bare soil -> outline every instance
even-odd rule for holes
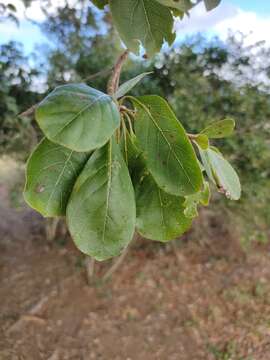
[[[44,220],[37,214],[28,209],[17,211],[10,208],[4,187],[0,187],[0,278],[0,360],[16,359],[37,360],[41,359],[58,360],[98,359],[103,360],[149,360],[153,359],[180,360],[266,360],[270,359],[270,255],[268,246],[254,246],[248,253],[244,253],[236,239],[226,232],[221,224],[208,214],[203,214],[197,226],[209,226],[208,239],[192,240],[192,232],[183,240],[176,242],[176,250],[170,245],[163,245],[141,239],[135,243],[118,271],[105,283],[99,279],[111,262],[96,265],[96,278],[91,285],[87,285],[83,257],[73,246],[71,240],[59,232],[52,245],[45,240]]]

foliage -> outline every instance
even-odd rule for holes
[[[34,151],[27,164],[27,179],[24,195],[28,204],[48,217],[66,214],[68,226],[75,243],[80,250],[100,261],[119,255],[132,239],[136,228],[138,232],[150,239],[166,242],[184,233],[191,226],[190,208],[196,206],[201,202],[204,206],[208,203],[203,186],[203,169],[198,160],[188,135],[165,100],[155,95],[139,97],[132,97],[124,94],[138,83],[133,80],[121,86],[123,96],[116,100],[119,72],[119,61],[124,61],[126,56],[122,55],[118,60],[108,84],[108,90],[114,84],[113,91],[108,95],[82,84],[64,85],[57,88],[40,103],[36,111],[36,119],[46,137]],[[236,200],[240,195],[240,185],[236,174],[220,154],[215,157],[208,151],[206,157],[212,173],[205,172],[217,186],[225,189],[225,194]],[[196,198],[189,197],[196,194]]]
[[[215,151],[213,147],[218,140],[225,155],[237,166],[243,185],[243,195],[237,206],[226,204],[235,219],[242,219],[246,234],[251,238],[259,236],[260,229],[266,230],[269,223],[269,195],[267,189],[269,185],[269,118],[270,112],[268,83],[269,75],[269,50],[261,44],[251,47],[245,47],[242,40],[237,41],[231,37],[225,45],[218,40],[208,42],[200,36],[175,45],[170,51],[162,52],[153,59],[142,62],[136,58],[128,59],[121,77],[124,82],[137,77],[141,85],[131,88],[133,81],[124,84],[124,92],[116,95],[121,117],[120,129],[116,131],[115,139],[121,148],[124,159],[128,166],[135,190],[137,218],[136,223],[137,229],[149,238],[164,241],[179,235],[186,229],[174,215],[177,207],[182,219],[188,221],[197,215],[197,205],[208,205],[209,189],[205,183],[200,186],[202,191],[182,196],[167,193],[157,185],[157,181],[145,164],[147,159],[146,150],[138,140],[136,115],[141,109],[136,101],[130,98],[121,99],[127,88],[135,98],[147,94],[157,94],[169,101],[176,119],[180,120],[198,155],[198,144],[202,153]],[[90,6],[82,6],[79,0],[77,8],[70,8],[67,3],[56,9],[54,13],[47,12],[47,20],[41,27],[56,46],[48,51],[48,89],[67,82],[84,82],[99,91],[106,92],[106,77],[112,65],[112,60],[120,49],[120,43],[112,28],[108,5],[102,13]],[[228,191],[225,176],[225,187],[223,173],[219,177],[210,165],[210,183],[214,183],[223,193]],[[219,140],[218,130],[210,124],[218,124],[218,129],[225,127],[229,135],[233,126],[230,119],[234,119],[236,124],[236,136]],[[25,108],[38,101],[34,100],[28,95],[23,95]],[[45,193],[42,182],[33,186],[32,191],[41,190]],[[214,160],[224,163],[224,157],[214,152]],[[68,160],[63,179],[65,179],[72,166]],[[109,1],[93,1],[102,9]],[[53,169],[54,175],[61,174],[61,164]],[[66,162],[64,154],[67,150],[72,152],[64,145],[62,164]],[[143,79],[138,73],[153,72]],[[237,189],[235,198],[239,198],[239,184],[234,181]],[[254,54],[264,60],[259,63],[254,60]],[[169,4],[170,0],[158,2],[163,6]],[[157,44],[150,40],[151,45],[157,52]],[[138,180],[135,169],[143,173]],[[143,199],[149,202],[149,208],[144,206]],[[49,185],[49,194],[53,193],[51,200],[57,193],[52,192]],[[68,178],[68,183],[72,185],[75,180]],[[123,248],[125,244],[120,241],[118,245]],[[213,206],[223,206],[221,201]],[[123,111],[121,106],[127,107],[128,111]],[[13,121],[9,129],[15,129]],[[179,10],[169,8],[171,13]],[[91,76],[101,71],[100,76]],[[25,90],[19,82],[18,88]],[[176,205],[175,198],[181,200]],[[154,204],[164,204],[163,208]],[[149,183],[152,191],[148,193]],[[63,207],[69,202],[65,199]],[[213,138],[209,145],[209,137]],[[264,79],[259,84],[258,79]],[[6,104],[6,99],[0,103]]]
[[[0,46],[0,102],[0,153],[12,152],[24,157],[31,147],[32,142],[35,141],[35,133],[29,120],[25,118],[19,118],[17,115],[28,106],[29,103],[35,103],[40,96],[31,90],[31,84],[34,78],[38,75],[38,71],[30,67],[28,59],[23,54],[21,46],[17,43],[11,42]]]
[[[94,0],[93,2],[99,9],[103,9],[108,4],[112,15],[113,23],[126,47],[138,55],[141,44],[144,48],[147,56],[152,56],[157,52],[159,52],[164,42],[166,42],[170,45],[174,42],[176,35],[173,29],[174,18],[178,17],[182,18],[193,7],[198,4],[201,0],[194,2],[194,3],[189,0],[182,0],[178,1],[168,0],[139,0],[135,2],[132,0],[120,1],[122,0]],[[205,6],[208,11],[212,10],[219,4],[221,0],[204,0]]]

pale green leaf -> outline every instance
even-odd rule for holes
[[[55,144],[44,138],[34,151],[27,162],[26,177],[26,183],[24,193],[24,198],[29,205],[46,217],[65,215],[66,206],[74,184],[83,167],[89,156],[87,153],[77,153],[60,145]]]
[[[145,48],[147,55],[151,56],[160,50],[164,41],[167,41],[170,45],[175,39],[175,33],[173,33],[173,17],[170,11],[170,9],[158,3],[154,0],[110,0],[109,2],[112,14],[114,24],[121,38],[129,50],[137,54],[139,53],[140,44]]]
[[[101,149],[96,150],[87,163],[75,185],[67,208],[67,220],[69,229],[72,236],[77,247],[84,253],[91,256],[100,261],[119,255],[132,239],[135,227],[136,215],[134,190],[131,181],[128,170],[121,153],[119,147],[113,139]]]
[[[152,73],[150,72],[146,72],[141,74],[133,78],[122,84],[121,85],[118,89],[115,94],[116,99],[120,98],[126,94],[134,87],[146,76]]]
[[[88,86],[83,84],[72,84],[58,87],[41,102],[36,111],[36,120],[47,138],[54,142],[62,145],[76,151],[89,151],[103,146],[109,139],[120,124],[120,115],[116,105],[110,96]]]
[[[167,102],[158,96],[143,96],[133,100],[134,105],[136,109],[135,130],[139,145],[143,151],[143,155],[148,169],[161,189],[173,195],[182,196],[195,193],[201,189],[202,185],[202,174],[193,148],[188,138],[184,129],[173,113]]]
[[[236,172],[229,163],[220,153],[211,148],[204,151],[200,149],[201,157],[202,161],[205,168],[208,176],[211,181],[215,183],[218,188],[220,192],[224,193],[226,196],[232,200],[238,200],[241,195],[241,187],[240,182],[238,176]]]
[[[203,190],[191,195],[185,197],[185,202],[184,204],[185,208],[184,213],[187,218],[193,218],[197,216],[198,216],[198,212],[197,208],[200,204],[204,206],[208,206],[210,198],[210,190],[208,182],[204,182],[204,188]]]
[[[206,128],[200,133],[208,136],[208,138],[215,138],[213,139],[224,138],[229,136],[233,133],[235,126],[235,122],[232,118],[228,118],[223,120],[215,122],[206,127]]]
[[[199,135],[194,135],[192,136],[192,140],[199,145],[201,149],[206,150],[209,146],[209,140],[207,135],[203,134],[197,134]]]
[[[188,230],[191,225],[191,220],[184,215],[184,204],[185,198],[171,195],[161,190],[157,185],[150,174],[146,174],[138,184],[136,184],[136,195],[137,217],[136,225],[139,233],[143,236],[149,239],[164,242],[175,239]]]

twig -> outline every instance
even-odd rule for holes
[[[119,84],[119,80],[122,68],[122,67],[128,56],[129,52],[127,49],[125,52],[120,55],[113,69],[112,75],[111,76],[108,82],[107,90],[109,95],[113,96],[116,91],[118,88]]]
[[[88,284],[91,284],[92,281],[94,276],[95,264],[95,260],[96,259],[92,258],[87,257],[85,260],[86,271]]]
[[[111,68],[105,69],[102,70],[94,74],[90,75],[87,77],[81,80],[83,82],[87,81],[92,80],[100,76],[106,76],[104,75],[108,74],[113,71],[114,68],[112,66]]]
[[[188,138],[192,140],[197,138],[198,136],[199,135],[187,133]]]
[[[33,105],[29,108],[23,112],[17,115],[17,116],[24,117],[31,116],[33,113],[34,115],[34,113],[36,109],[39,104],[34,104],[36,105]]]
[[[180,254],[179,250],[176,244],[175,240],[174,240],[170,242],[172,249],[176,257],[178,264],[182,266],[185,264],[185,259],[182,254]]]
[[[103,75],[104,76],[112,71],[113,71],[114,67],[110,67],[112,68],[102,70],[87,77],[81,80],[83,82],[95,79],[96,78]],[[39,103],[32,105],[31,107],[21,113],[20,113],[16,115],[20,117],[25,117],[33,115],[35,111],[39,104]]]
[[[121,265],[127,254],[131,244],[136,238],[136,234],[135,234],[132,240],[128,246],[126,247],[122,253],[113,264],[105,274],[103,275],[102,280],[104,281],[108,280],[119,267]]]

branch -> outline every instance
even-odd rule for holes
[[[111,68],[105,69],[100,71],[85,78],[80,81],[84,82],[87,81],[92,80],[100,76],[104,76],[108,74],[112,71],[113,71],[114,68],[112,66]]]
[[[109,95],[113,96],[116,91],[118,88],[119,84],[119,80],[122,68],[122,67],[128,56],[129,52],[129,50],[126,50],[125,52],[121,54],[116,63],[113,69],[113,70],[112,74],[108,82],[107,91]]]

